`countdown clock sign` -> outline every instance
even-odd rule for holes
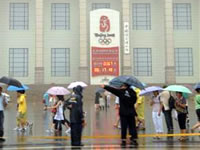
[[[120,43],[119,16],[119,12],[114,10],[108,9],[99,9],[90,12],[90,50],[91,72],[91,76],[95,78],[96,77],[114,76],[118,76],[120,71],[119,70],[119,61]]]

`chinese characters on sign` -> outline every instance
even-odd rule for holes
[[[129,23],[128,22],[124,22],[124,52],[125,54],[129,54],[130,53],[129,46]]]
[[[119,48],[117,47],[104,48],[96,47],[92,47],[92,76],[105,75],[110,75],[117,76],[119,73],[119,68],[118,70],[119,64],[119,57],[118,52],[119,54]]]

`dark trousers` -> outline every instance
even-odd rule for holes
[[[4,120],[4,115],[3,111],[0,111],[0,137],[3,137],[4,133],[4,126],[3,128]]]
[[[137,131],[135,121],[135,117],[133,116],[120,116],[121,128],[121,139],[124,140],[126,139],[127,131],[128,127],[129,129],[129,133],[131,136],[131,140],[137,139],[138,138],[137,133]]]
[[[178,121],[180,129],[182,130],[186,129],[186,120],[187,114],[185,113],[178,113]]]
[[[62,121],[60,120],[55,120],[55,129],[61,131],[62,131]]]
[[[172,115],[172,111],[170,110],[166,110],[164,111],[163,111],[165,118],[166,123],[168,131],[168,133],[173,133],[173,124]]]
[[[81,141],[82,129],[82,124],[80,123],[71,123],[71,145],[74,146],[80,146],[81,145]]]

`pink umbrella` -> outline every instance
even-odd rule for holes
[[[62,87],[57,86],[53,87],[50,87],[52,88],[48,89],[47,93],[53,95],[66,95],[70,94],[70,90],[69,92],[66,88]]]

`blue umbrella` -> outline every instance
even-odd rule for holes
[[[140,92],[140,96],[149,94],[155,91],[161,91],[164,89],[158,86],[151,86],[146,88]]]
[[[194,88],[196,91],[196,89],[200,89],[200,82],[196,84]]]
[[[22,85],[22,87],[10,86],[6,89],[9,91],[14,91],[27,90],[29,89],[29,87],[25,85]]]
[[[136,87],[142,89],[144,89],[144,85],[136,78],[132,76],[124,75],[120,76],[119,76],[112,79],[109,83],[109,85],[119,88],[120,87],[124,84],[128,84],[127,85]]]

